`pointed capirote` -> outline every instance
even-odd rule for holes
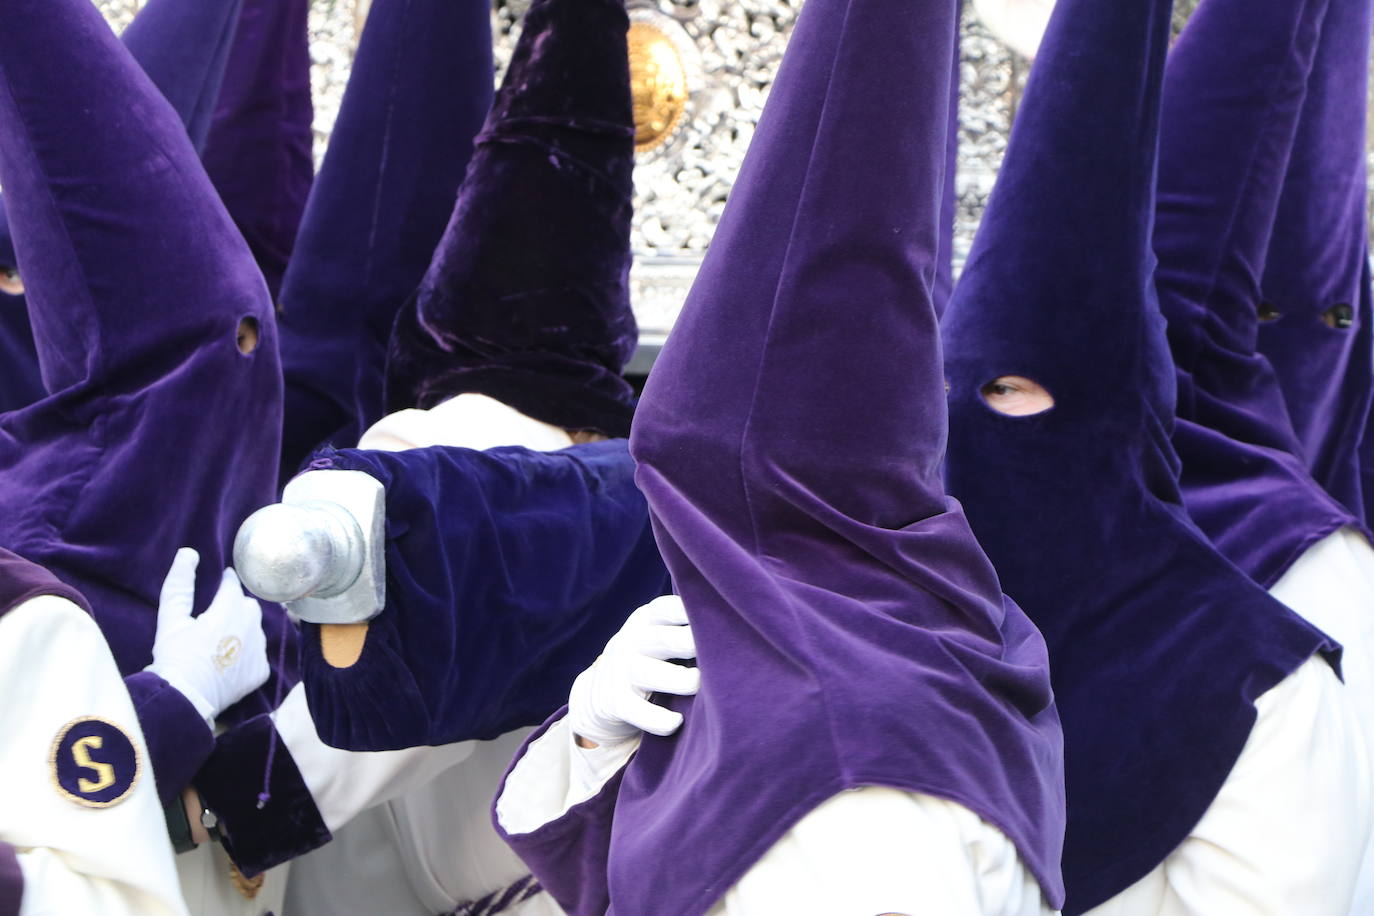
[[[1374,322],[1368,266],[1366,123],[1372,9],[1371,0],[1330,0],[1284,182],[1263,275],[1258,350],[1267,357],[1277,375],[1306,465],[1316,480],[1347,509],[1363,519],[1366,515],[1358,452],[1374,390]]]
[[[801,817],[845,788],[876,783],[955,799],[1009,836],[1053,907],[1063,898],[1058,865],[1063,821],[1059,731],[1042,640],[1022,611],[1002,594],[996,575],[940,480],[946,427],[944,380],[931,290],[936,270],[957,3],[953,0],[808,0],[706,259],[637,409],[631,445],[662,551],[693,625],[703,688],[693,700],[672,703],[686,723],[670,740],[645,737],[620,786],[609,854],[609,898],[615,911],[699,916]],[[687,848],[695,864],[650,885],[631,877]],[[763,783],[737,780],[740,772],[770,773]]]
[[[204,144],[243,0],[149,0],[122,34],[122,40],[129,51],[182,118],[197,150]],[[0,368],[0,412],[22,407],[42,397],[44,392],[23,295],[0,290],[0,348],[6,355]],[[15,273],[17,261],[4,207],[0,204],[0,270]]]
[[[965,4],[960,0],[956,17],[961,29],[955,40],[951,64],[950,93],[946,142],[946,156],[938,223],[938,249],[935,280],[932,289],[932,298],[937,318],[944,313],[954,285],[954,249],[958,202],[957,182],[960,126],[959,114],[962,18]]]
[[[48,397],[0,419],[0,544],[48,568],[88,597],[122,671],[130,674],[149,663],[162,580],[175,550],[187,544],[200,552],[198,607],[207,604],[228,562],[234,533],[246,514],[274,497],[282,387],[272,305],[252,257],[205,174],[178,115],[87,0],[2,0],[0,40],[0,173]],[[284,645],[294,632],[280,608],[266,608],[263,619],[271,640]],[[266,709],[272,688],[264,688],[240,709]]]
[[[488,395],[536,419],[570,430],[590,430],[611,436],[627,435],[634,394],[620,373],[638,341],[628,290],[634,133],[623,7],[616,0],[540,3],[527,14],[502,87],[480,136],[449,225],[417,294],[399,316],[386,361],[388,409],[427,408],[465,391]]]
[[[1170,55],[1166,70],[1155,244],[1159,260],[1157,288],[1177,372],[1178,393],[1175,447],[1182,462],[1181,486],[1190,516],[1227,557],[1265,587],[1272,585],[1310,545],[1355,519],[1317,484],[1306,467],[1273,367],[1257,349],[1261,282],[1283,183],[1328,2],[1324,0],[1286,0],[1235,9],[1229,3],[1206,0],[1191,18]]]
[[[443,232],[472,152],[472,141],[490,107],[493,90],[490,9],[482,0],[375,0],[370,10],[326,155],[312,187],[281,292],[283,352],[287,392],[282,468],[290,474],[322,442],[354,446],[364,430],[382,417],[386,348],[398,311],[420,282]]]
[[[1116,896],[1161,864],[1188,836],[1216,798],[1250,735],[1257,697],[1330,643],[1221,557],[1187,516],[1178,491],[1178,459],[1171,445],[1175,373],[1155,292],[1152,237],[1171,0],[1059,0],[1029,80],[995,187],[943,324],[951,412],[947,483],[967,512],[1004,585],[1045,635],[1065,737],[1068,815],[1063,862],[1067,914],[1080,914]],[[1214,14],[1249,16],[1253,43],[1264,38],[1281,53],[1291,45],[1295,4],[1269,4],[1258,14],[1246,0],[1204,0]],[[1016,416],[997,412],[1043,388],[1042,411]]]
[[[255,256],[275,300],[279,293],[314,176],[309,34],[308,29],[309,0],[245,0],[202,159],[208,174]]]

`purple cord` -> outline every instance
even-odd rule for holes
[[[277,730],[273,724],[269,741],[269,747],[263,777],[262,790],[257,797],[257,810],[262,810],[271,799],[270,784],[270,776],[273,768],[278,738]],[[282,692],[284,680],[283,676],[287,639],[283,633],[279,646],[276,673],[276,682],[272,707],[274,711],[280,708],[283,700]],[[292,626],[288,618],[287,625]]]

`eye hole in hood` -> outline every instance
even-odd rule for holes
[[[992,380],[980,387],[980,394],[987,405],[1000,413],[1010,416],[1027,416],[1041,413],[1054,407],[1054,398],[1043,386],[1031,379],[1015,375],[1002,375]]]
[[[254,352],[258,345],[260,337],[259,326],[257,319],[251,316],[246,316],[239,323],[236,336],[238,349],[243,355],[248,355]]]
[[[1339,303],[1332,306],[1323,312],[1321,318],[1322,322],[1333,329],[1346,330],[1351,329],[1355,324],[1353,307],[1347,303]]]
[[[0,292],[13,296],[23,295],[25,291],[24,285],[17,268],[12,266],[0,266]]]

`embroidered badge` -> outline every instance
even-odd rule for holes
[[[235,636],[226,636],[218,645],[213,661],[218,671],[223,671],[233,666],[238,659],[242,649],[242,642]]]
[[[93,717],[84,717],[71,721],[59,731],[52,745],[50,759],[53,782],[60,794],[80,805],[97,808],[114,806],[124,800],[136,785],[142,769],[138,749],[124,731],[109,721]]]

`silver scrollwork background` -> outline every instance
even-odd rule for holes
[[[636,171],[637,199],[634,238],[637,262],[633,273],[636,309],[647,341],[660,337],[669,329],[703,254],[747,148],[801,4],[801,0],[630,0],[630,4],[691,44],[690,111],[667,142],[642,156]],[[956,266],[963,263],[997,172],[1029,65],[988,32],[966,3],[962,26],[961,119],[955,254]],[[311,27],[317,158],[323,154],[346,83],[353,53],[369,0],[312,0]],[[496,38],[497,80],[506,64],[529,0],[493,0],[493,25]],[[120,29],[132,18],[142,0],[96,0],[113,24]],[[1182,25],[1198,0],[1177,0],[1176,27]]]

